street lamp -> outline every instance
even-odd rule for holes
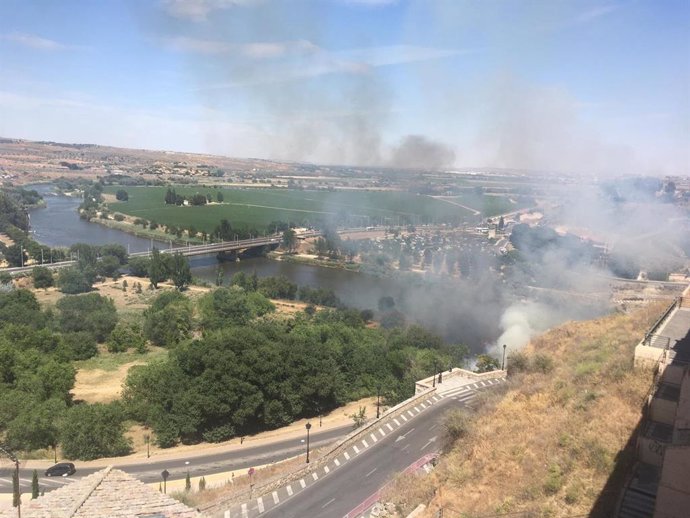
[[[501,370],[504,370],[505,364],[505,358],[507,345],[505,344],[503,344],[503,356]]]
[[[311,426],[311,424],[310,423],[306,423],[305,427],[307,431],[307,444],[306,459],[306,463],[309,463],[309,441],[310,441],[309,437],[310,437],[309,433]]]
[[[377,386],[377,413],[376,418],[379,419],[380,417],[380,386]]]

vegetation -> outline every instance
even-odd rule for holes
[[[431,493],[420,494],[417,500],[410,502],[410,494],[398,492],[386,498],[414,508],[421,500],[435,510],[439,508],[441,492],[446,514],[476,516],[524,512],[531,515],[559,517],[588,515],[598,518],[612,516],[625,474],[635,460],[634,441],[628,442],[640,419],[642,404],[652,381],[652,372],[632,370],[632,358],[635,345],[662,309],[658,306],[659,312],[646,308],[634,314],[617,314],[594,321],[565,324],[536,339],[522,352],[512,354],[506,362],[511,376],[502,393],[495,390],[483,396],[470,424],[459,414],[448,415],[444,427],[444,446],[449,453],[443,457],[438,468],[421,484],[436,488],[436,497]]]

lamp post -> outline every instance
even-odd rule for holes
[[[377,386],[377,411],[376,418],[379,419],[380,417],[380,386]]]
[[[507,344],[503,344],[503,354],[501,370],[506,370],[504,369],[505,365],[505,360]]]
[[[442,382],[442,378],[443,372],[441,368],[438,373],[438,383],[441,384]]]
[[[306,463],[309,463],[309,436],[310,438],[309,434],[311,426],[310,422],[305,425],[305,427],[307,431],[307,444],[306,459]]]
[[[433,381],[432,386],[435,387],[436,385],[436,381],[437,365],[435,360],[434,363],[434,368]]]

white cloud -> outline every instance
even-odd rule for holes
[[[165,46],[174,50],[185,52],[207,54],[226,54],[255,59],[261,59],[276,58],[288,55],[310,54],[319,51],[319,47],[309,41],[305,40],[278,42],[255,42],[244,44],[234,44],[216,40],[208,40],[185,37],[175,37],[162,40]]]
[[[398,2],[398,0],[339,0],[340,3],[360,5],[367,6],[374,6],[374,7],[390,5],[394,4]]]
[[[35,35],[15,32],[1,36],[2,39],[27,47],[39,50],[51,51],[66,50],[74,47],[60,43],[50,39],[40,37]]]
[[[208,15],[213,11],[231,8],[237,6],[246,6],[263,2],[263,0],[163,0],[162,4],[167,13],[177,18],[188,19],[195,21],[202,21],[206,20]]]
[[[579,14],[575,19],[575,23],[585,23],[596,19],[609,14],[619,9],[621,5],[617,4],[604,4],[606,5],[597,6],[587,10]]]

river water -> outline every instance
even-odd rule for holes
[[[384,296],[391,296],[410,322],[416,322],[442,336],[446,341],[465,344],[475,351],[480,351],[485,343],[496,339],[500,333],[497,323],[503,308],[498,305],[482,305],[481,311],[472,301],[472,293],[462,294],[460,288],[455,290],[446,283],[442,286],[411,275],[406,278],[385,278],[344,270],[258,258],[245,259],[239,262],[217,262],[215,255],[190,258],[193,276],[214,283],[216,278],[218,265],[222,266],[226,284],[234,273],[242,271],[249,274],[256,272],[258,276],[284,275],[296,284],[331,289],[346,305],[360,309],[376,309],[379,299]],[[81,220],[76,209],[82,201],[78,198],[53,195],[53,187],[49,185],[29,185],[44,195],[46,207],[31,210],[30,214],[32,234],[38,242],[55,247],[67,247],[78,242],[96,245],[115,243],[125,246],[132,252],[149,250],[152,245],[167,249],[169,244],[136,237],[124,232]]]

